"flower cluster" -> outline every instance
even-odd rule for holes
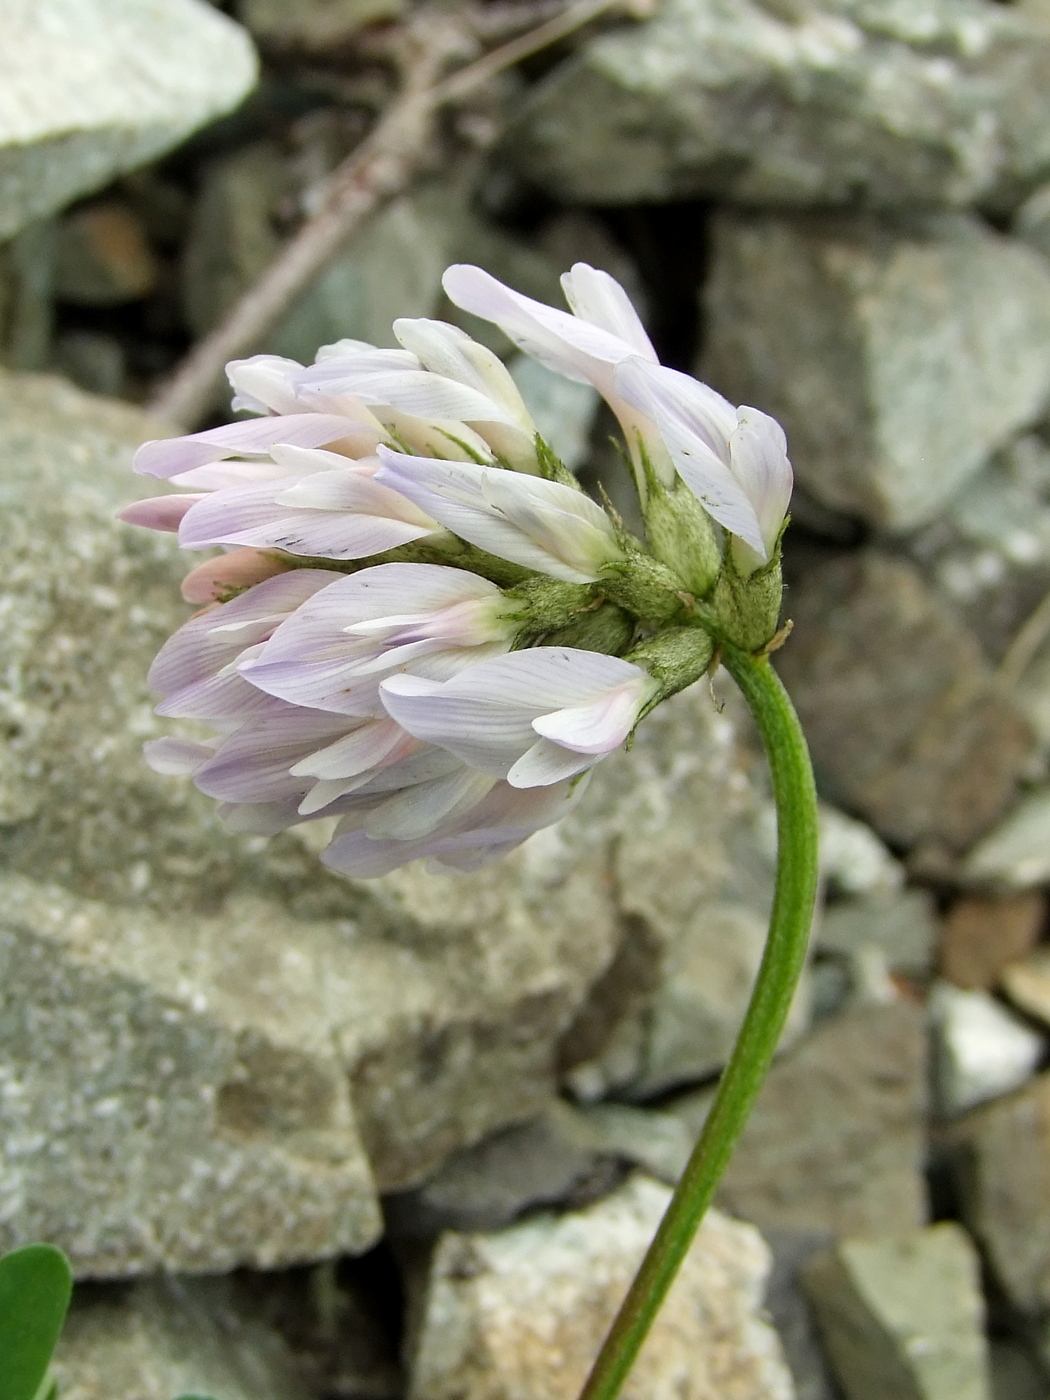
[[[212,736],[200,742],[166,737],[147,744],[147,759],[160,772],[189,774],[236,829],[272,833],[321,815],[339,819],[322,859],[345,875],[376,876],[423,855],[464,870],[480,865],[566,814],[581,797],[590,768],[623,744],[646,711],[705,672],[716,645],[760,646],[775,632],[779,602],[779,544],[792,484],[783,433],[774,421],[661,364],[623,288],[606,274],[579,263],[563,279],[568,313],[517,294],[474,266],[448,268],[443,285],[453,304],[494,323],[522,350],[566,377],[593,383],[619,419],[647,525],[644,543],[582,490],[540,437],[513,380],[497,356],[452,325],[420,318],[395,322],[396,351],[347,339],[322,349],[311,367],[265,354],[229,365],[235,405],[259,416],[140,448],[135,469],[180,489],[129,506],[124,521],[170,532],[189,550],[222,549],[189,572],[182,593],[201,610],[168,641],[150,669],[160,715],[204,721]]]

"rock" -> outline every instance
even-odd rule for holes
[[[247,34],[208,4],[188,0],[23,0],[3,9],[0,30],[0,239],[9,237],[25,225],[106,184],[112,177],[160,156],[200,126],[237,106],[256,80],[256,60]]]
[[[1046,1025],[1050,1024],[1050,950],[1041,948],[1025,959],[1010,963],[1002,971],[1001,982],[1003,990],[1015,1006],[1027,1015]]]
[[[310,829],[270,841],[226,832],[211,803],[189,785],[152,775],[141,758],[140,742],[166,727],[153,717],[144,679],[151,655],[187,614],[177,595],[183,565],[172,538],[117,526],[112,513],[131,495],[130,448],[159,429],[131,407],[88,398],[57,380],[0,377],[0,506],[6,550],[2,614],[6,680],[0,703],[7,742],[0,753],[0,1130],[0,1249],[41,1237],[65,1247],[81,1274],[224,1270],[246,1262],[268,1267],[368,1248],[380,1229],[376,1193],[405,1190],[427,1180],[450,1155],[545,1109],[563,1072],[602,1053],[623,1022],[635,1026],[673,951],[677,912],[768,899],[769,868],[754,831],[760,800],[732,723],[699,687],[660,710],[633,750],[602,765],[590,800],[570,823],[540,835],[507,861],[471,876],[433,875],[416,865],[367,884],[339,880],[317,866]],[[621,880],[647,860],[636,881],[664,880],[660,939],[617,907]]]
[[[617,813],[613,875],[624,932],[620,953],[592,994],[592,1003],[562,1047],[568,1086],[577,1099],[591,1103],[615,1089],[618,1097],[641,1098],[709,1076],[725,1062],[742,1018],[765,943],[775,850],[768,809],[740,770],[726,783],[725,766],[735,744],[739,699],[718,716],[703,686],[696,686],[675,706],[661,706],[637,731],[630,770],[603,764],[593,808]],[[800,1034],[808,1022],[808,993],[803,980],[786,1033],[788,1040]],[[722,756],[697,747],[695,735],[705,729],[728,745]],[[718,812],[711,793],[720,785],[724,806]]]
[[[1007,1339],[993,1338],[990,1344],[990,1356],[992,1400],[1046,1400],[1047,1390],[1044,1376],[1026,1349],[1015,1342]]]
[[[292,5],[286,0],[239,0],[236,10],[237,17],[266,48],[301,51],[323,55],[345,44],[366,25],[382,20],[396,19],[404,9],[403,0],[296,0]]]
[[[876,1239],[846,1239],[810,1263],[804,1276],[834,1368],[848,1400],[990,1400],[990,1377],[977,1253],[963,1229],[950,1221],[907,1234]]]
[[[914,565],[871,550],[821,561],[810,569],[790,597],[795,632],[778,656],[778,668],[799,711],[825,795],[861,814],[888,840],[907,847],[923,842],[960,850],[972,843],[1007,807],[1032,743],[1026,725],[998,690],[977,641],[925,585]]]
[[[828,1247],[832,1239],[828,1232],[768,1230],[762,1234],[773,1254],[773,1265],[766,1292],[765,1307],[778,1333],[794,1382],[796,1400],[841,1400],[841,1396],[830,1375],[812,1309],[801,1285],[800,1273],[805,1264],[818,1252]]]
[[[46,367],[50,359],[54,314],[53,298],[54,222],[46,219],[32,224],[5,245],[0,245],[0,365],[17,370],[39,370]]]
[[[997,984],[1004,967],[1030,954],[1039,939],[1046,917],[1046,901],[1042,892],[1030,891],[1019,895],[1001,897],[972,894],[958,898],[943,922],[939,955],[940,972],[945,979],[961,988],[990,990]]]
[[[1005,447],[952,498],[940,516],[910,539],[907,547],[939,592],[973,629],[991,659],[1001,663],[1020,629],[1050,589],[1050,445],[1036,433],[1025,433]],[[1019,686],[1014,678],[1015,696],[1050,751],[1050,720],[1044,718],[1046,685],[1032,692],[1028,686]]]
[[[1022,1311],[1044,1315],[1050,1311],[1050,1108],[1050,1074],[1039,1075],[1018,1092],[974,1110],[952,1128],[956,1152],[954,1163],[963,1220],[981,1246],[993,1271],[1011,1303]]]
[[[58,300],[84,306],[114,306],[145,297],[154,289],[158,274],[158,265],[147,241],[144,229],[132,210],[126,204],[107,199],[82,206],[58,221],[55,252],[54,293]]]
[[[707,196],[760,205],[966,205],[1033,182],[1047,169],[1049,115],[1044,97],[1048,41],[1046,23],[976,0],[925,0],[904,7],[858,0],[797,0],[773,6],[753,0],[668,0],[647,24],[597,36],[537,86],[513,126],[503,154],[518,171],[566,203],[625,204]]]
[[[118,397],[126,387],[127,365],[124,343],[115,336],[106,333],[86,330],[69,330],[56,337],[53,355],[55,368],[65,375],[76,385],[92,393]]]
[[[1046,1052],[1046,1038],[1035,1031],[987,993],[979,990],[966,991],[942,981],[935,986],[929,998],[929,1010],[935,1033],[935,1082],[938,1105],[944,1114],[955,1114],[1020,1087],[1034,1072]]]
[[[528,1208],[581,1203],[609,1188],[618,1180],[617,1156],[580,1112],[557,1100],[542,1115],[528,1123],[511,1126],[448,1159],[434,1177],[415,1190],[388,1198],[385,1207],[387,1220],[396,1235],[429,1238],[449,1229],[461,1231],[492,1230],[510,1224]]]
[[[1040,788],[1025,795],[1009,813],[968,855],[961,874],[972,884],[1007,891],[1023,891],[1046,883],[1050,876],[1050,789]]]
[[[446,1234],[437,1244],[424,1285],[417,1330],[411,1349],[409,1396],[414,1400],[479,1399],[568,1400],[577,1393],[670,1196],[667,1188],[637,1175],[611,1196],[584,1210],[559,1217],[543,1215],[496,1234]],[[761,1314],[762,1288],[769,1269],[769,1253],[755,1229],[713,1212],[709,1213],[623,1390],[627,1400],[792,1400],[793,1390],[776,1335]]]
[[[701,374],[735,402],[752,403],[777,417],[787,432],[792,461],[801,484],[819,501],[879,527],[899,532],[934,519],[955,493],[1017,430],[1038,420],[1050,391],[1050,269],[1037,254],[964,215],[888,220],[826,216],[797,217],[722,212],[714,221],[712,272],[704,293],[708,325]]]
[[[1043,184],[1032,192],[1017,211],[1012,224],[1012,233],[1044,256],[1050,259],[1050,184]],[[1050,9],[1046,17],[1050,22]]]
[[[755,1223],[761,1230],[874,1235],[911,1229],[926,1222],[924,1167],[925,1152],[926,1048],[922,1017],[913,1006],[902,1001],[876,1006],[859,1006],[819,1025],[772,1068],[718,1191],[719,1207]],[[684,1118],[695,1135],[708,1111],[712,1094],[706,1092],[673,1100],[664,1109]]]
[[[907,889],[889,896],[835,902],[825,909],[815,934],[817,950],[853,957],[870,948],[880,951],[889,969],[913,976],[921,976],[928,972],[933,960],[938,931],[934,900],[925,890]]]
[[[854,896],[889,897],[901,888],[905,879],[905,870],[880,839],[868,826],[823,801],[819,806],[821,875],[831,895]]]
[[[54,1369],[64,1400],[167,1400],[188,1394],[221,1396],[223,1400],[309,1400],[309,1394],[298,1378],[291,1354],[278,1335],[253,1318],[244,1308],[229,1281],[168,1278],[140,1282],[131,1286],[99,1285],[78,1289],[55,1358]]]

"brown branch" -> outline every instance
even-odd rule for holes
[[[365,218],[407,187],[418,170],[433,131],[433,117],[441,107],[475,93],[500,72],[565,37],[614,5],[617,0],[576,0],[555,17],[442,79],[439,74],[462,48],[463,34],[448,21],[423,27],[406,63],[401,91],[371,131],[327,179],[316,212],[307,219],[270,266],[209,334],[200,340],[150,400],[148,411],[176,425],[194,427],[213,405],[227,362],[252,351]]]

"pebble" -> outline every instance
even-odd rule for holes
[[[1046,1039],[985,991],[961,989],[947,982],[938,982],[930,994],[929,1009],[936,1040],[934,1061],[937,1105],[944,1114],[953,1115],[1019,1088],[1033,1075],[1048,1048]]]

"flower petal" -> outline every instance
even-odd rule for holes
[[[767,559],[773,550],[789,506],[793,481],[792,469],[787,454],[787,442],[782,428],[774,419],[754,408],[743,406],[738,410],[739,424],[729,440],[731,469],[748,496],[756,512],[765,549],[763,557]]]
[[[575,316],[614,335],[624,342],[637,354],[655,363],[658,358],[639,316],[622,286],[609,273],[579,262],[560,278],[564,295]]]
[[[117,518],[124,523],[170,533],[177,532],[185,515],[194,504],[203,499],[204,495],[172,493],[164,496],[142,499],[132,503],[118,512]]]
[[[338,442],[345,442],[350,456],[364,455],[373,448],[369,446],[361,452],[356,451],[358,443],[366,441],[374,444],[374,431],[363,428],[345,416],[317,413],[301,413],[287,416],[273,416],[242,421],[180,437],[150,441],[142,445],[135,454],[133,466],[137,474],[168,478],[227,457],[248,454],[266,455],[274,444],[289,443],[305,447],[319,447]]]
[[[192,604],[203,605],[221,601],[232,591],[249,588],[267,579],[288,571],[293,566],[271,554],[252,548],[243,548],[202,562],[189,572],[183,580],[181,590],[184,600]]]

